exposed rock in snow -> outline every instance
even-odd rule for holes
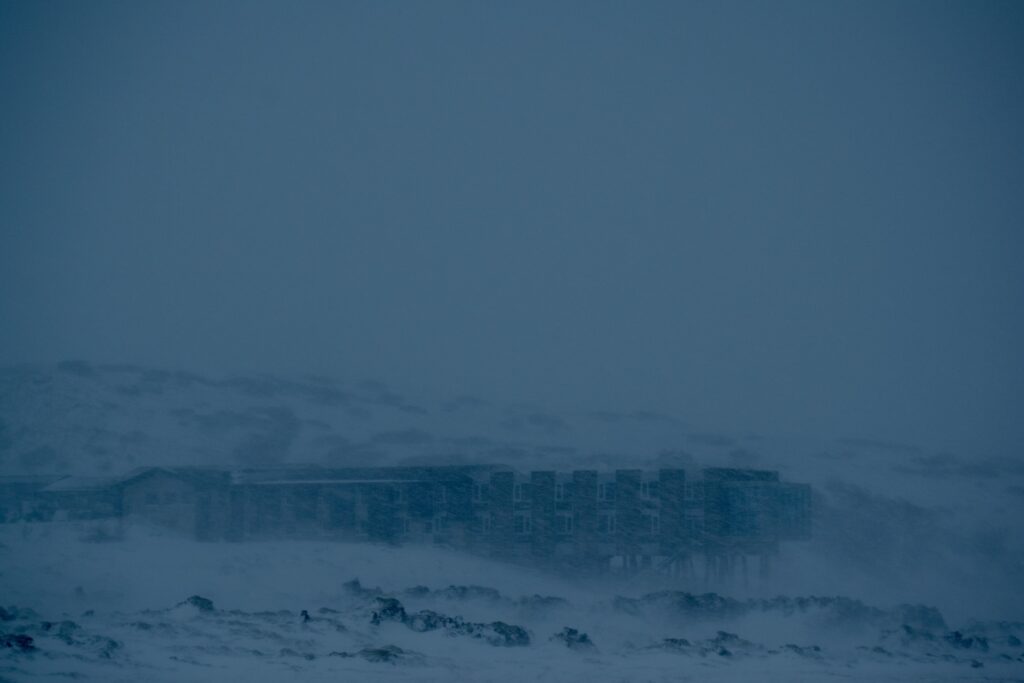
[[[0,633],[0,646],[12,649],[19,652],[30,652],[36,649],[33,643],[34,639],[30,636],[22,634],[12,634]]]
[[[388,663],[392,664],[421,662],[423,658],[421,654],[406,650],[394,645],[387,645],[379,647],[365,648],[354,653],[342,652],[331,652],[328,656],[346,658],[358,657],[372,663]]]
[[[389,621],[398,622],[417,632],[443,630],[446,634],[454,636],[466,636],[484,641],[494,646],[522,646],[529,645],[530,639],[528,632],[522,627],[499,621],[488,623],[477,623],[464,621],[461,617],[451,617],[428,610],[423,610],[410,615],[396,598],[377,597],[378,608],[371,617],[371,623],[377,625]]]
[[[592,651],[596,649],[594,644],[587,634],[570,627],[565,627],[559,632],[552,636],[550,640],[562,642],[570,649],[578,651]]]

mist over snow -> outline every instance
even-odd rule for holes
[[[474,556],[456,548],[295,540],[209,544],[138,522],[126,527],[117,520],[11,522],[0,529],[6,634],[31,636],[35,651],[20,652],[12,640],[3,669],[14,679],[72,670],[102,680],[133,680],[144,670],[156,680],[210,680],[239,674],[261,680],[297,673],[314,681],[344,674],[372,679],[398,676],[437,680],[460,674],[478,680],[504,680],[528,674],[544,679],[675,680],[680,671],[701,680],[807,677],[966,679],[1021,675],[1022,605],[1018,589],[1024,579],[1024,470],[1013,461],[983,460],[853,436],[827,440],[705,432],[675,416],[638,411],[556,412],[539,405],[508,404],[485,397],[412,395],[377,381],[264,375],[223,377],[76,361],[50,366],[12,366],[0,372],[0,460],[5,475],[107,477],[146,465],[190,465],[231,469],[315,464],[323,466],[506,463],[520,469],[710,466],[769,468],[813,485],[813,536],[809,542],[784,544],[769,576],[727,580],[659,575],[584,577]],[[497,623],[523,630],[528,644],[509,645]]]
[[[72,677],[95,681],[350,680],[1024,680],[1024,154],[1024,4],[998,1],[874,1],[429,2],[6,0],[0,2],[0,521],[0,682]]]

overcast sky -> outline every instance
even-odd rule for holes
[[[1024,439],[1024,134],[1024,4],[974,2],[639,3],[246,2],[2,2],[0,13],[0,364],[77,358],[213,371],[324,372],[453,394],[468,392],[566,407],[664,410],[704,427],[891,439],[987,453],[1017,454]]]

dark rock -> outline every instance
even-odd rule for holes
[[[196,607],[200,612],[207,613],[214,611],[214,605],[212,601],[206,598],[196,595],[194,595],[178,605],[190,605]]]
[[[291,610],[277,610],[275,611],[259,611],[252,613],[252,615],[261,618],[271,618],[292,619],[296,616]],[[229,614],[241,616],[247,615],[246,612],[238,610],[232,610]]]
[[[0,634],[0,645],[4,648],[9,648],[19,652],[30,652],[37,649],[34,644],[34,639],[30,636],[22,634]]]
[[[461,600],[473,598],[479,599],[481,598],[495,601],[501,598],[500,592],[492,588],[473,585],[465,586],[460,586],[452,585],[442,591],[439,591],[439,596],[449,599],[457,599]]]
[[[900,627],[898,631],[902,645],[910,645],[918,643],[930,643],[936,641],[936,636],[928,630],[921,629],[905,624]],[[888,636],[889,632],[882,634]]]
[[[594,644],[587,634],[570,627],[565,627],[558,633],[552,636],[551,641],[561,641],[570,649],[580,651],[591,651],[596,649]]]
[[[349,593],[356,596],[366,598],[380,597],[384,593],[378,588],[367,588],[363,587],[359,579],[355,578],[343,584],[343,588]]]
[[[396,621],[402,623],[406,623],[408,619],[407,614],[401,602],[394,598],[381,597],[377,597],[378,608],[373,614],[371,618],[371,623],[378,625],[385,621]]]
[[[100,637],[97,641],[99,645],[98,653],[101,658],[108,659],[112,659],[115,652],[121,648],[121,643],[113,639]]]
[[[365,648],[356,654],[369,662],[375,662],[392,663],[401,658],[405,655],[405,651],[396,646],[391,645],[378,648]]]
[[[517,646],[528,645],[530,641],[528,632],[521,627],[498,621],[487,624],[483,623],[466,622],[460,617],[452,617],[429,610],[423,610],[409,615],[399,600],[387,597],[376,597],[378,609],[373,612],[370,623],[377,625],[387,621],[400,623],[417,632],[444,630],[450,635],[462,635],[484,640],[490,644],[498,646]]]
[[[71,644],[73,640],[72,636],[78,631],[80,631],[80,627],[73,621],[66,620],[59,623],[57,630],[57,637],[64,642]]]
[[[473,637],[481,637],[492,645],[511,647],[528,646],[530,643],[530,637],[527,631],[523,628],[519,626],[497,621],[486,626],[485,629],[489,629],[494,635],[489,635],[486,631],[480,635]]]
[[[666,649],[679,650],[686,650],[690,648],[691,644],[689,640],[681,638],[665,638],[658,647]]]
[[[26,608],[19,608],[15,606],[7,608],[0,607],[0,621],[11,621],[21,619],[34,620],[38,618],[38,616],[33,610]]]
[[[722,657],[732,657],[735,653],[743,651],[748,652],[758,648],[754,644],[740,637],[736,634],[723,631],[718,631],[715,637],[710,639],[701,644],[700,655],[705,655],[714,653]]]
[[[46,632],[54,632],[55,637],[64,642],[69,644],[73,644],[72,635],[81,628],[73,621],[66,620],[61,622],[54,622],[44,621],[40,623],[40,628]]]
[[[390,663],[394,664],[401,660],[410,658],[410,656],[414,654],[393,645],[386,645],[386,646],[374,648],[365,648],[355,653],[332,651],[329,656],[348,658],[359,657],[369,662],[382,663]]]
[[[883,610],[848,597],[838,596],[777,597],[769,599],[735,599],[712,592],[697,594],[681,591],[662,591],[647,594],[639,598],[616,597],[612,604],[615,609],[641,617],[653,609],[675,616],[714,619],[741,617],[751,613],[778,613],[784,616],[814,614],[820,623],[848,626],[875,627],[896,630],[902,625],[908,625],[918,631],[941,632],[946,631],[946,623],[940,611],[933,607],[922,605],[902,605],[891,610]]]
[[[429,610],[423,610],[408,617],[405,623],[411,629],[418,632],[425,632],[444,628],[449,630],[458,629],[465,625],[460,620],[445,616]]]
[[[565,606],[569,604],[567,600],[554,596],[542,596],[536,594],[532,596],[524,596],[518,600],[519,606],[527,609],[540,610]]]
[[[718,631],[715,637],[708,642],[717,645],[750,646],[753,644],[741,638],[736,634],[723,631]]]
[[[900,605],[891,612],[892,616],[898,623],[910,625],[920,629],[936,631],[946,631],[948,627],[940,611],[936,608],[924,605]]]
[[[964,637],[960,631],[954,631],[944,635],[944,640],[953,647],[961,649],[976,649],[984,652],[988,651],[989,647],[987,639],[981,636],[971,637]]]

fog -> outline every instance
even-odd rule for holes
[[[517,659],[417,639],[425,608],[471,620],[440,629],[459,642],[493,637],[473,628],[497,619],[525,625],[538,643],[570,623],[591,629],[601,657],[575,664],[540,650],[529,675],[654,681],[672,671],[680,650],[693,660],[725,648],[748,655],[747,664],[701,672],[728,679],[753,676],[762,657],[819,657],[763,640],[778,629],[809,648],[822,622],[791,615],[819,609],[864,636],[849,656],[856,677],[892,676],[881,658],[909,647],[907,676],[957,681],[982,664],[998,675],[1019,676],[1024,602],[1010,595],[1024,578],[1024,315],[1024,5],[1008,2],[239,2],[7,1],[0,6],[0,519],[0,574],[21,606],[54,621],[94,611],[96,640],[39,626],[29,612],[2,612],[0,634],[32,633],[41,652],[31,666],[0,658],[0,678],[69,672],[51,648],[91,647],[89,677],[135,676],[140,651],[172,637],[223,643],[223,671],[256,676],[251,651],[269,651],[258,633],[278,632],[292,653],[320,653],[303,675],[330,679],[337,671],[317,668],[344,628],[350,676],[388,678],[365,648],[399,645],[429,680],[448,670],[434,656],[482,667],[479,680],[509,678]],[[335,468],[501,464],[529,471],[756,468],[813,488],[813,537],[781,546],[770,581],[715,584],[713,562],[687,575],[586,578],[435,547],[263,539],[250,543],[208,543],[157,525],[83,520],[11,504],[4,478],[65,491],[51,476],[125,477],[136,468],[206,467],[223,473],[310,464]],[[832,595],[862,603],[699,603],[727,633],[737,626],[754,644],[726,643],[657,590],[714,591],[735,600]],[[191,592],[250,615],[252,633],[238,641]],[[446,584],[491,586],[502,595],[447,603]],[[646,639],[681,635],[641,666],[630,658]],[[401,599],[409,614],[381,626],[379,599]],[[339,611],[338,622],[298,620],[299,605]],[[841,675],[809,665],[777,668],[779,677]],[[211,680],[180,663],[162,673],[169,680]],[[941,610],[946,620],[906,615],[904,602]],[[145,637],[128,629],[118,610],[154,625]],[[983,655],[946,632],[987,639]],[[212,650],[174,654],[207,665]],[[296,612],[279,623],[256,609]],[[542,594],[568,603],[535,604]]]
[[[1022,436],[1021,214],[1022,12],[1010,3],[843,3],[649,3],[637,8],[614,4],[200,3],[97,3],[5,3],[0,20],[0,87],[4,94],[0,253],[0,357],[9,362],[83,359],[219,371],[314,371],[567,406],[656,408],[708,426],[771,432],[872,437],[1013,456]]]

